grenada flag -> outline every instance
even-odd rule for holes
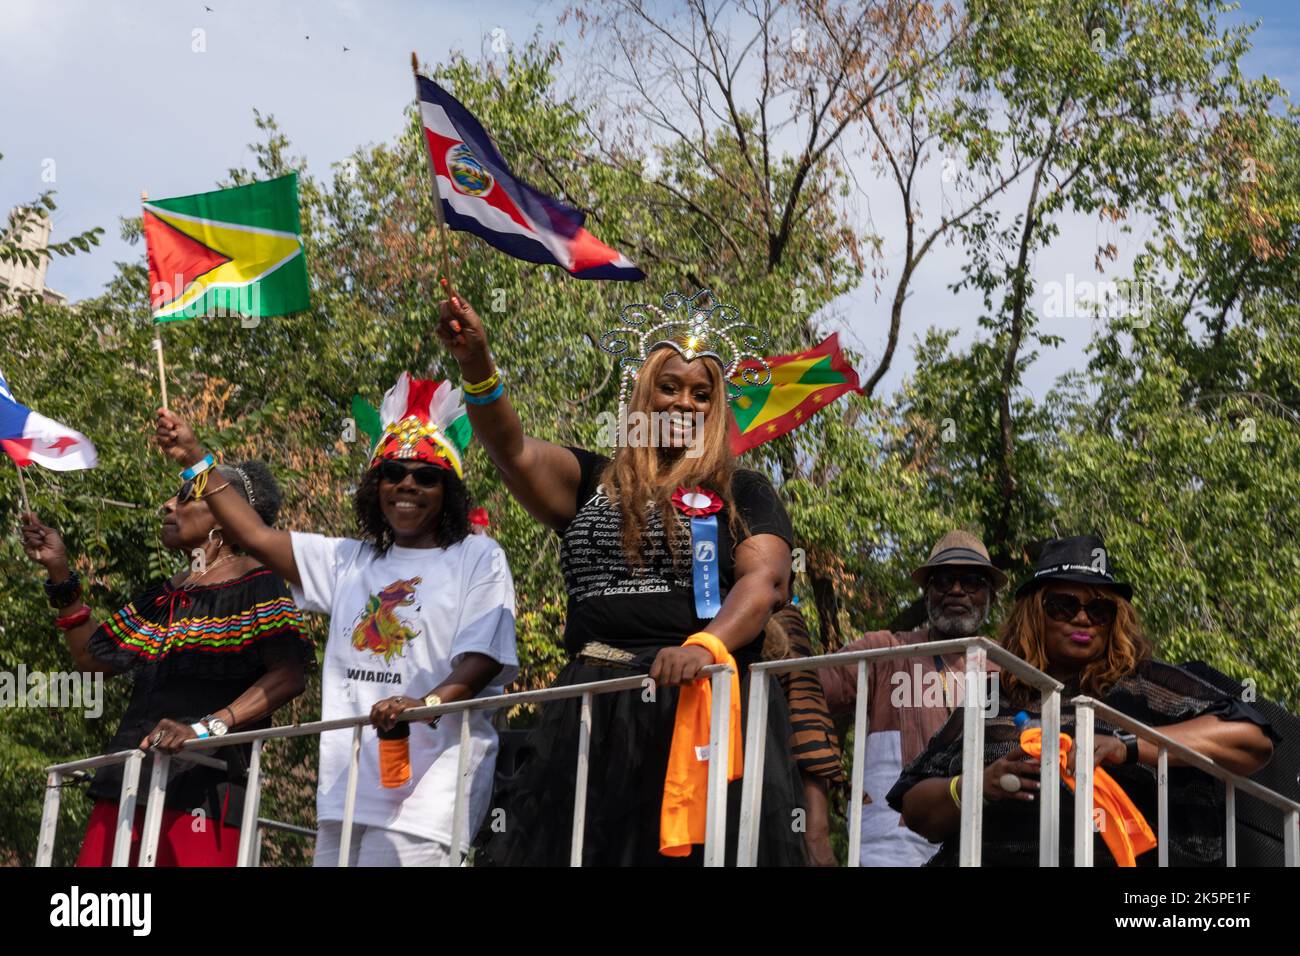
[[[753,360],[743,364],[731,381],[740,391],[731,403],[733,418],[730,424],[730,441],[733,454],[739,454],[790,431],[802,424],[816,412],[847,392],[860,390],[858,374],[847,362],[838,344],[838,333],[834,333],[815,348],[798,354],[765,358],[771,370],[771,380],[765,385],[747,385],[741,376],[744,367],[759,365]]]
[[[144,203],[143,221],[148,250],[151,310],[156,323],[208,316],[278,316],[309,308],[308,277],[302,245],[296,172],[275,179],[222,190]]]

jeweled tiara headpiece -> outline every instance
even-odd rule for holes
[[[654,350],[665,347],[674,348],[687,362],[699,357],[711,357],[721,366],[729,401],[738,390],[731,380],[738,374],[746,385],[764,385],[770,380],[771,370],[763,357],[771,338],[766,330],[743,322],[737,308],[717,302],[707,288],[689,297],[680,292],[671,292],[663,296],[661,307],[646,302],[625,306],[620,313],[621,326],[603,333],[599,344],[601,349],[620,358],[620,416],[624,415],[631,387],[639,370]]]

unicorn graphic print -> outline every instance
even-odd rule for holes
[[[382,656],[386,664],[394,657],[402,657],[407,643],[417,637],[418,633],[400,619],[396,612],[399,607],[408,607],[414,604],[416,589],[422,580],[419,576],[408,579],[395,581],[381,589],[378,594],[370,596],[354,627],[352,634],[352,646],[358,650],[368,650],[377,656]]]

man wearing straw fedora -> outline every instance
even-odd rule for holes
[[[900,817],[883,800],[904,766],[925,749],[928,739],[944,725],[955,706],[959,706],[964,663],[962,653],[944,655],[932,654],[906,660],[873,661],[868,664],[869,733],[866,740],[861,838],[861,866],[920,866],[934,854],[937,847],[901,824]],[[909,632],[874,631],[840,649],[850,651],[902,646],[977,635],[987,620],[995,592],[1005,584],[1005,575],[991,564],[986,547],[974,534],[951,530],[934,545],[928,561],[915,569],[910,576],[923,589],[928,625]],[[857,665],[819,670],[832,715],[852,715],[856,706]]]

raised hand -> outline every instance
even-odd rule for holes
[[[58,532],[44,523],[31,511],[21,515],[21,534],[24,551],[31,560],[44,566],[56,582],[66,578],[68,565],[66,548]]]
[[[189,425],[175,412],[165,408],[159,408],[156,413],[155,439],[161,450],[180,465],[187,467],[202,459],[204,453]]]
[[[436,331],[440,339],[465,371],[474,366],[490,364],[488,345],[482,322],[473,309],[464,299],[449,290],[449,299],[441,302],[439,321]]]

